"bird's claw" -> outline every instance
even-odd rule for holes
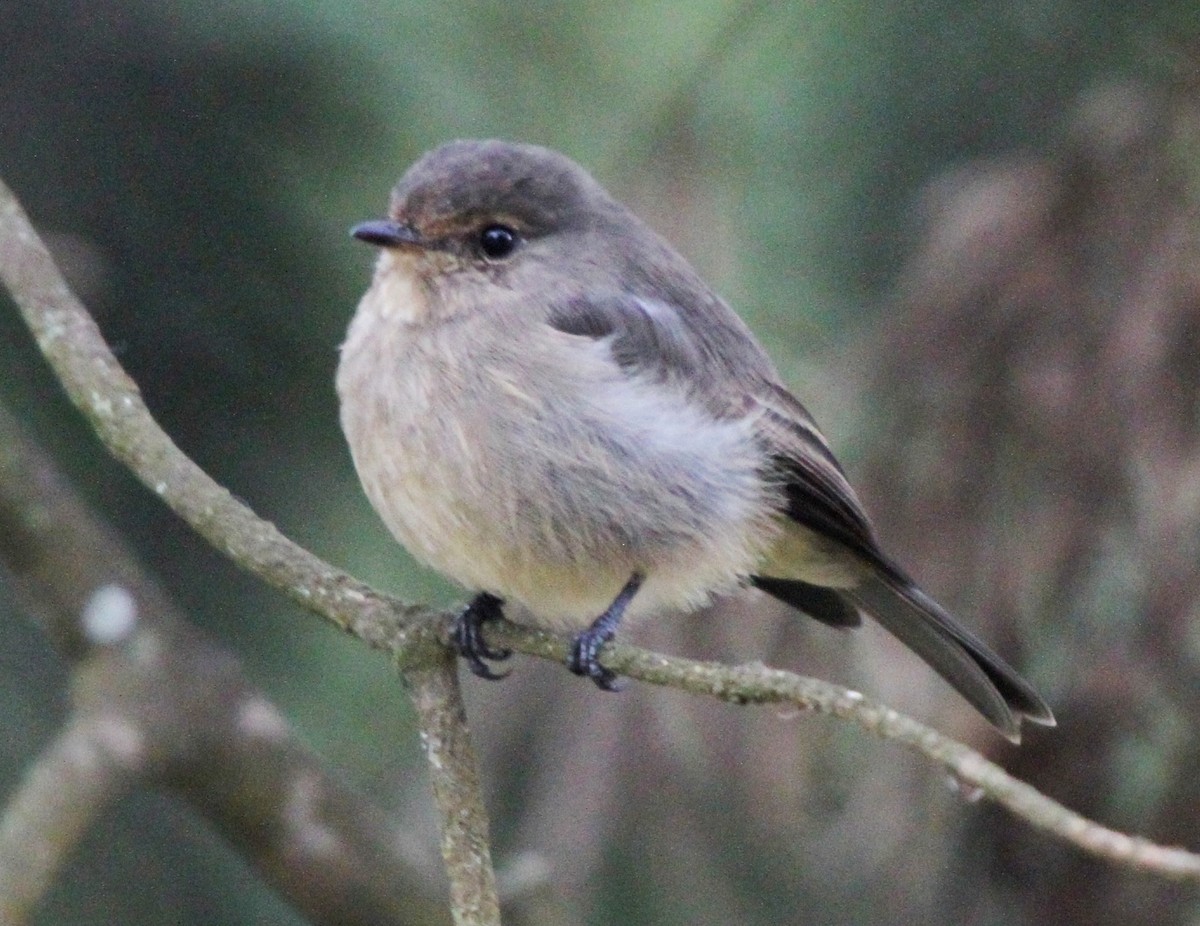
[[[479,677],[490,680],[498,680],[507,676],[509,672],[497,672],[484,660],[503,661],[513,655],[508,648],[493,648],[487,642],[482,632],[483,623],[503,618],[502,600],[488,593],[480,593],[471,601],[454,622],[451,633],[451,642],[457,652],[465,661],[471,672]]]
[[[601,665],[598,659],[600,649],[612,638],[613,634],[604,632],[592,627],[578,634],[573,640],[567,665],[570,671],[577,675],[589,677],[601,690],[617,692],[624,689],[625,683],[619,680],[615,673]]]

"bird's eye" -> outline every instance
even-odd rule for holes
[[[486,227],[481,231],[478,241],[480,249],[485,256],[492,260],[501,260],[511,255],[517,247],[519,240],[518,236],[512,228],[501,224],[494,224]]]

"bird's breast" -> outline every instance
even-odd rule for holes
[[[601,612],[634,571],[647,576],[632,613],[695,605],[749,573],[774,534],[778,501],[763,480],[764,460],[749,422],[720,421],[679,393],[626,376],[594,341],[566,337],[544,326],[468,318],[443,326],[398,326],[364,300],[344,346],[338,376],[343,424],[365,492],[391,531],[415,556],[469,588],[485,590],[525,605],[542,624],[581,627]]]

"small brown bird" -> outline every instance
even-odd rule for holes
[[[610,690],[616,679],[597,657],[622,621],[701,605],[746,582],[829,625],[854,626],[868,613],[926,661],[1011,740],[1018,740],[1022,718],[1053,726],[1052,711],[1024,679],[925,593],[881,548],[866,514],[811,416],[789,391],[749,329],[674,250],[571,160],[546,148],[495,141],[461,141],[441,146],[414,163],[393,192],[389,218],[356,226],[354,237],[382,248],[372,284],[360,303],[343,348],[337,378],[342,423],[366,494],[391,531],[418,559],[478,593],[456,624],[456,645],[477,676],[499,677],[487,663],[509,654],[488,648],[479,629],[509,601],[524,606],[519,619],[575,634],[569,668]]]

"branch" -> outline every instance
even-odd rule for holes
[[[1008,773],[976,751],[895,710],[841,686],[752,663],[736,666],[671,657],[622,644],[611,644],[604,651],[604,665],[616,672],[653,684],[709,696],[735,704],[787,704],[801,710],[846,719],[885,740],[897,742],[941,765],[954,779],[991,800],[1027,822],[1087,852],[1125,867],[1179,880],[1200,881],[1200,854],[1173,847],[1167,847],[1104,827],[1067,808]],[[489,644],[562,661],[569,654],[564,642],[550,635],[521,628],[507,622],[491,622],[488,627]]]
[[[442,854],[451,885],[451,906],[457,926],[500,926],[499,903],[491,859],[488,821],[482,798],[477,761],[470,739],[454,654],[446,648],[436,666],[409,670],[405,677],[420,721],[422,745],[428,760],[434,795],[442,826]]]
[[[180,452],[147,413],[135,386],[108,350],[94,323],[66,286],[11,193],[0,184],[0,272],[46,356],[72,398],[113,453],[208,540],[242,566],[307,607],[374,646],[388,648],[408,667],[434,665],[433,645],[445,639],[449,617],[428,623],[429,611],[397,604],[301,549],[232,498]],[[670,657],[624,645],[613,645],[605,649],[606,665],[633,678],[738,703],[787,703],[805,710],[844,718],[883,738],[899,742],[927,756],[1017,816],[1087,852],[1128,867],[1179,879],[1200,880],[1200,855],[1118,833],[1082,817],[1012,777],[978,753],[913,720],[847,689],[754,664],[734,667]],[[489,635],[513,650],[562,662],[566,655],[566,643],[552,635],[499,623]]]
[[[0,820],[0,923],[15,924],[26,922],[38,900],[51,885],[60,866],[102,811],[126,789],[136,775],[125,760],[130,742],[137,734],[115,718],[91,717],[70,723],[34,763]]]

